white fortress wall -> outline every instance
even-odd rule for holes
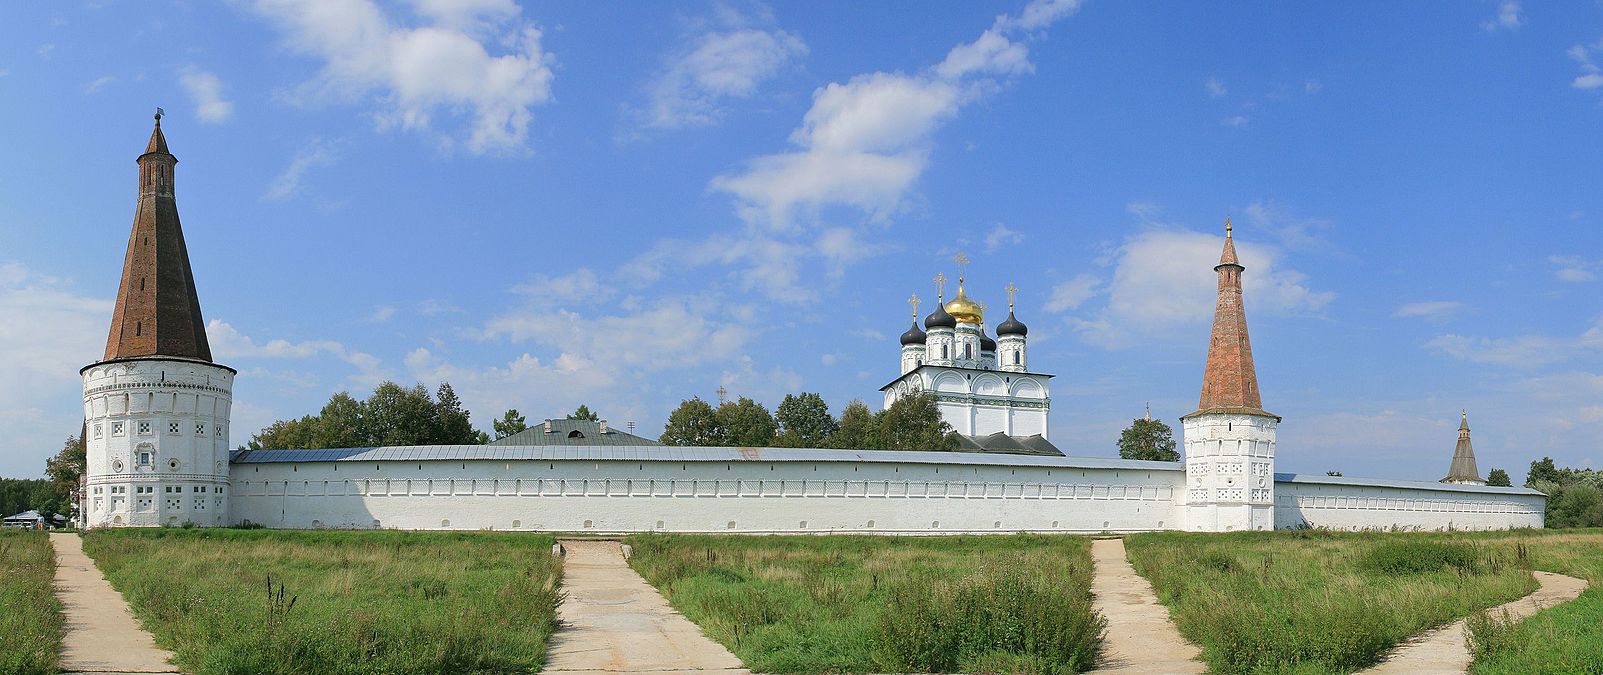
[[[1529,489],[1290,474],[1276,474],[1275,528],[1314,527],[1341,530],[1482,530],[1544,527],[1545,495]]]
[[[1178,528],[1183,496],[1183,472],[1178,464],[1091,458],[1005,456],[971,453],[705,448],[441,446],[318,451],[261,451],[241,453],[232,467],[233,518],[278,528],[488,529],[617,532],[664,531],[674,532],[950,534],[954,533],[1143,531]]]

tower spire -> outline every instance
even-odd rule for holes
[[[1216,308],[1204,380],[1198,410],[1193,415],[1212,410],[1274,416],[1263,410],[1251,350],[1243,303],[1241,277],[1244,267],[1239,263],[1233,242],[1233,228],[1226,219],[1226,236],[1219,264],[1214,268],[1218,276]]]
[[[1485,481],[1480,477],[1470,437],[1470,429],[1467,423],[1467,410],[1461,408],[1461,422],[1458,432],[1458,438],[1448,475],[1439,482],[1446,483],[1483,485]]]
[[[145,151],[137,159],[139,178],[136,213],[128,246],[105,353],[104,360],[157,356],[197,359],[210,362],[212,358],[176,205],[174,190],[174,169],[178,160],[170,153],[159,122],[164,113],[158,107],[153,131]]]

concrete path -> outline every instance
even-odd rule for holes
[[[544,672],[574,673],[749,673],[740,661],[723,646],[703,636],[697,626],[672,609],[667,600],[626,564],[618,541],[566,540],[560,542],[566,550],[563,586],[566,597],[558,612],[564,627],[553,636]]]
[[[1182,637],[1169,617],[1168,609],[1160,604],[1150,583],[1137,573],[1127,560],[1123,539],[1098,539],[1092,541],[1092,553],[1095,566],[1091,589],[1095,597],[1094,606],[1108,621],[1102,664],[1095,672],[1104,673],[1200,674],[1206,671],[1206,665],[1199,661],[1200,649]]]
[[[180,673],[170,662],[172,654],[155,646],[152,636],[140,627],[123,598],[106,580],[83,550],[79,535],[53,533],[48,536],[55,552],[56,569],[54,581],[55,591],[63,606],[67,626],[59,666],[65,673]]]
[[[1461,674],[1467,672],[1471,659],[1466,643],[1465,621],[1461,620],[1443,627],[1423,632],[1392,651],[1379,666],[1359,672],[1366,675],[1430,675]],[[1526,618],[1540,610],[1575,598],[1588,586],[1585,580],[1548,572],[1536,571],[1532,573],[1541,585],[1538,590],[1523,598],[1492,608],[1489,613],[1499,619],[1505,609],[1514,620]]]

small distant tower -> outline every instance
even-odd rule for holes
[[[1470,437],[1470,429],[1467,423],[1467,410],[1461,410],[1461,424],[1458,431],[1458,438],[1448,474],[1438,482],[1444,483],[1468,485],[1485,485],[1485,481],[1480,476],[1478,470]]]
[[[139,159],[138,202],[103,360],[82,368],[86,458],[82,518],[86,527],[175,525],[188,522],[204,526],[228,525],[229,426],[234,369],[213,362],[175,202],[173,173],[177,160],[168,150],[157,111],[155,130]]]
[[[1027,372],[1028,364],[1026,349],[1027,327],[1014,316],[1015,295],[1019,289],[1010,282],[1006,288],[1009,299],[1009,314],[1006,320],[997,327],[997,358],[999,370],[1011,372]]]
[[[1187,482],[1187,530],[1204,531],[1261,530],[1274,528],[1274,483],[1273,470],[1277,424],[1281,418],[1262,409],[1244,311],[1241,278],[1244,268],[1238,261],[1232,237],[1232,228],[1227,218],[1224,247],[1219,264],[1214,268],[1218,276],[1216,309],[1199,408],[1183,417]]]
[[[918,326],[918,307],[920,300],[916,294],[910,297],[908,302],[912,309],[912,326],[900,336],[901,352],[901,373],[905,374],[924,364],[926,349],[926,333]]]

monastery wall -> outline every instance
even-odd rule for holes
[[[1528,489],[1453,485],[1335,477],[1276,474],[1275,528],[1280,529],[1300,527],[1315,527],[1339,530],[1483,530],[1544,527],[1545,495]]]
[[[1178,527],[1184,473],[1175,465],[1117,460],[1007,457],[961,453],[890,453],[800,450],[749,450],[752,459],[742,458],[735,449],[708,448],[694,459],[619,458],[425,459],[411,461],[390,459],[295,462],[277,461],[235,463],[232,482],[234,518],[277,528],[364,528],[634,532],[828,533],[947,534],[960,533],[1145,531]],[[881,455],[945,455],[937,462],[880,460]],[[768,454],[790,455],[779,459],[761,459]]]

